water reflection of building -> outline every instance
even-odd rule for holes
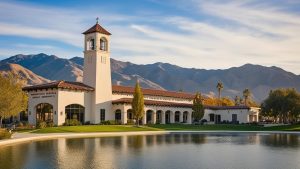
[[[213,155],[218,156],[218,150],[234,152],[242,150],[248,150],[242,153],[231,153],[226,156],[227,161],[239,158],[239,155],[246,153],[257,153],[262,156],[277,149],[277,153],[288,149],[286,152],[298,154],[300,145],[299,135],[293,134],[276,134],[254,133],[212,133],[208,134],[186,133],[185,134],[175,133],[176,134],[158,135],[146,135],[93,138],[82,138],[70,139],[60,138],[56,140],[40,141],[4,147],[0,147],[0,168],[38,168],[41,166],[47,166],[47,168],[60,168],[64,169],[75,168],[131,168],[129,166],[143,166],[149,156],[153,160],[169,161],[170,156],[163,156],[171,152],[177,157],[176,151],[180,150],[187,154],[191,151],[202,156],[192,157],[199,158],[199,162],[204,162],[207,160],[215,161],[208,155]],[[298,156],[288,157],[297,160]],[[245,157],[250,159],[251,157]]]
[[[293,134],[276,133],[272,134],[266,134],[261,136],[260,138],[260,142],[262,145],[271,147],[276,148],[295,148],[300,146],[300,142],[299,135],[297,134]]]

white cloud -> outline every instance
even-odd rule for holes
[[[155,13],[150,19],[151,13],[146,13],[149,19],[145,20],[144,16],[119,15],[104,8],[95,10],[91,8],[90,10],[76,9],[63,9],[45,6],[35,6],[27,4],[0,2],[0,34],[5,35],[23,36],[33,38],[55,40],[81,48],[83,36],[79,34],[92,24],[87,22],[93,17],[98,16],[100,10],[106,28],[113,34],[112,39],[112,57],[125,61],[129,61],[137,63],[167,62],[187,67],[206,68],[212,69],[238,66],[248,63],[260,64],[269,66],[276,65],[299,74],[300,73],[299,58],[300,50],[299,46],[300,38],[300,21],[298,15],[285,12],[278,7],[264,4],[249,5],[253,1],[229,1],[229,3],[221,3],[217,1],[189,1],[197,11],[202,11],[193,15],[201,16],[204,12],[206,16],[210,16],[222,21],[222,23],[210,22],[209,18],[203,21],[181,16],[159,16]],[[21,49],[20,51],[31,52],[43,50],[60,55],[67,56],[81,55],[82,54],[62,48],[50,49],[45,46],[33,48],[29,51]],[[7,51],[3,48],[0,53],[18,53],[15,51]],[[289,64],[285,61],[291,61]]]

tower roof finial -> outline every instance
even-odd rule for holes
[[[99,18],[98,16],[96,19],[96,24],[98,24]]]

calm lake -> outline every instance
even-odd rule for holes
[[[61,138],[56,140],[40,141],[19,144],[8,146],[0,147],[0,169],[20,168],[33,169],[61,168],[63,169],[80,168],[137,169],[179,169],[192,168],[215,169],[292,169],[300,168],[300,135],[294,134],[274,134],[252,133],[228,133],[224,134],[218,133],[203,134],[193,133],[174,133],[163,135],[147,135],[131,136],[111,137],[67,139]]]

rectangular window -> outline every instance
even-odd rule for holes
[[[214,119],[215,115],[213,114],[209,114],[209,117],[211,122],[216,121]]]
[[[105,121],[105,109],[100,109],[100,120],[101,122]]]

